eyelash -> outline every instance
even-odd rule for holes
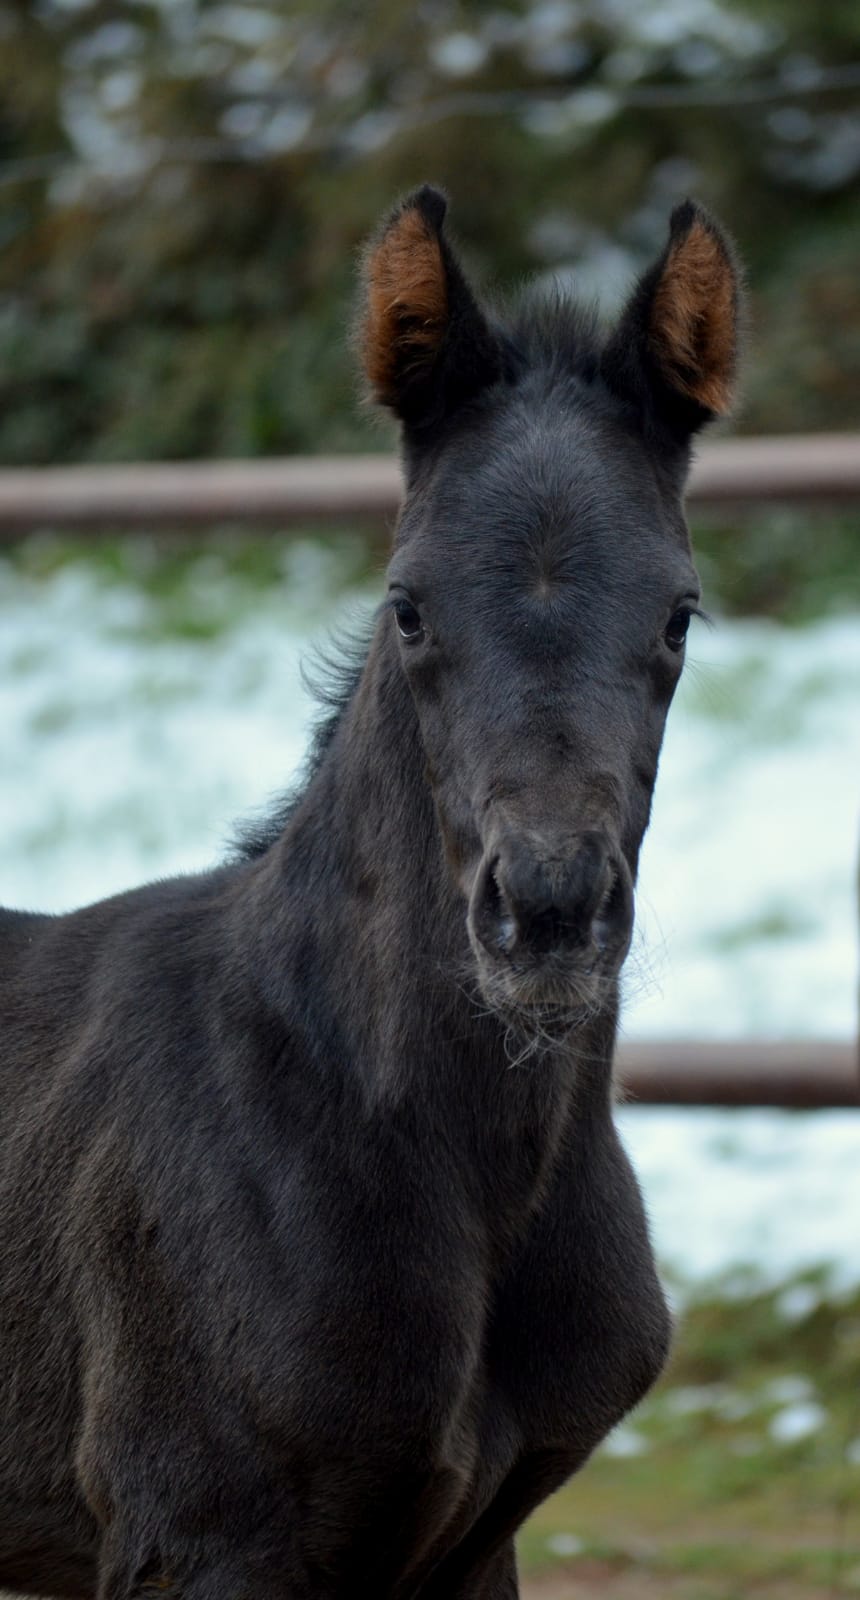
[[[389,597],[387,604],[389,609],[393,611],[401,638],[407,643],[415,643],[425,636],[425,629],[417,607],[404,595],[395,594]],[[417,624],[411,631],[403,625],[409,619],[414,619]]]

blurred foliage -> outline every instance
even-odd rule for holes
[[[802,623],[822,614],[856,608],[858,599],[858,555],[860,531],[856,509],[785,507],[757,508],[755,515],[736,516],[731,522],[700,512],[693,518],[693,543],[707,605],[729,615],[769,614],[791,623]]]
[[[690,190],[717,209],[738,237],[752,283],[752,351],[742,425],[751,432],[857,425],[860,316],[858,177],[860,170],[860,9],[850,0],[813,8],[800,0],[495,0],[356,3],[352,0],[232,0],[0,0],[0,459],[13,463],[352,449],[385,439],[357,402],[347,335],[359,242],[399,192],[429,177],[452,191],[456,228],[474,268],[491,287],[505,289],[529,274],[569,277],[611,306],[634,271],[660,246],[670,205]]]

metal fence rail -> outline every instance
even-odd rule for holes
[[[286,527],[314,522],[359,521],[381,523],[394,517],[401,497],[401,478],[397,461],[388,455],[298,457],[247,461],[218,461],[0,469],[0,538],[42,527],[99,530],[108,527],[183,527],[222,523]],[[860,500],[860,435],[823,435],[720,440],[702,446],[692,471],[687,501],[696,507],[741,506],[774,502],[839,503]]]

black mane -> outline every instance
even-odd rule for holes
[[[577,301],[558,282],[548,287],[535,287],[526,290],[506,318],[510,336],[525,368],[530,371],[541,370],[555,377],[579,378],[589,383],[598,375],[605,336],[596,306]]]
[[[355,692],[363,672],[372,633],[378,612],[374,611],[370,619],[356,624],[352,633],[327,646],[319,646],[301,670],[303,684],[317,703],[319,710],[312,726],[308,750],[297,774],[289,788],[257,813],[241,819],[235,824],[229,845],[229,858],[237,862],[254,860],[265,854],[278,839],[300,803],[325,757],[341,719]]]

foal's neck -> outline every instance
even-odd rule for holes
[[[415,1007],[410,985],[419,980],[425,998],[445,985],[453,992],[468,951],[463,903],[447,871],[415,708],[388,625],[390,618],[383,618],[375,631],[360,681],[338,717],[325,753],[277,847],[281,879],[291,896],[301,893],[315,936],[327,949],[332,972],[348,967],[371,990],[385,991],[386,1010]]]

